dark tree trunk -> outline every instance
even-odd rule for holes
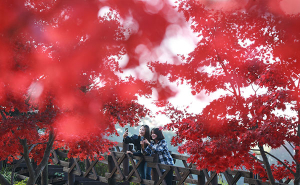
[[[49,138],[47,144],[42,161],[40,163],[36,168],[34,168],[31,162],[29,157],[30,149],[28,149],[27,140],[25,139],[20,139],[20,142],[23,147],[24,152],[23,155],[25,161],[29,172],[29,178],[27,182],[27,185],[34,185],[38,177],[40,176],[46,165],[48,165],[48,162],[50,154],[53,144],[55,136],[54,135],[53,131],[50,131],[49,136]]]
[[[43,170],[41,176],[41,185],[48,185],[48,163]]]
[[[294,183],[294,185],[300,185],[300,164],[298,163],[297,162],[296,171]],[[297,153],[296,154],[297,156]]]
[[[275,185],[275,180],[273,176],[269,162],[264,150],[262,145],[258,145],[260,150],[261,156],[262,156],[265,167],[268,177],[269,180],[271,185]]]
[[[299,179],[298,180],[294,180],[294,185],[300,185],[299,182],[300,182]]]

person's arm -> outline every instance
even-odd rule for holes
[[[127,144],[131,143],[135,144],[135,140],[139,139],[138,138],[138,136],[134,134],[134,135],[130,137],[128,136],[124,138],[123,137],[123,142]]]
[[[133,152],[133,155],[136,156],[141,156],[144,155],[140,152]]]
[[[128,151],[125,153],[130,154],[134,156],[140,156],[144,155],[140,152],[136,152]]]
[[[149,155],[153,154],[152,153],[152,148],[153,144],[151,143],[149,144],[148,145],[145,149],[144,152]]]
[[[156,151],[154,152],[161,153],[164,151],[168,151],[168,148],[167,143],[164,139],[160,141],[158,145],[154,150]]]

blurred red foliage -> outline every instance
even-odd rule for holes
[[[0,4],[0,110],[1,114],[0,129],[0,160],[8,159],[17,159],[21,156],[33,158],[39,163],[48,155],[43,152],[47,151],[46,144],[55,148],[64,147],[69,149],[69,157],[79,157],[83,158],[108,151],[113,143],[106,138],[110,135],[118,134],[115,128],[115,123],[122,126],[126,124],[137,125],[140,119],[149,114],[149,110],[137,102],[137,95],[148,96],[152,94],[153,83],[129,77],[125,79],[117,75],[123,71],[119,66],[119,61],[126,53],[130,60],[125,68],[131,68],[139,65],[139,53],[135,52],[136,47],[143,44],[150,50],[160,45],[165,36],[166,29],[171,23],[167,15],[178,13],[166,0],[160,1],[160,6],[155,6],[147,1],[123,0],[102,1],[94,0],[85,1],[79,0],[2,0]],[[134,31],[124,25],[124,21],[129,18],[134,20],[137,25],[138,29]],[[111,10],[104,16],[99,16],[99,11],[107,6]],[[29,154],[23,153],[23,149],[35,146]],[[54,142],[50,139],[53,132],[55,138]]]
[[[33,158],[42,165],[48,164],[47,149],[64,147],[69,149],[69,157],[78,157],[83,158],[106,151],[114,144],[105,137],[116,133],[115,124],[123,126],[128,123],[133,126],[139,122],[140,118],[149,114],[149,110],[137,102],[137,95],[150,96],[154,87],[158,93],[158,106],[169,106],[167,99],[177,94],[171,87],[160,84],[156,78],[160,75],[167,76],[170,82],[188,82],[192,88],[192,94],[197,96],[203,90],[210,94],[221,89],[228,93],[213,101],[198,115],[186,114],[170,107],[165,113],[173,120],[166,128],[175,130],[177,134],[172,141],[174,145],[181,144],[179,151],[191,154],[189,161],[197,164],[199,168],[220,171],[230,168],[245,168],[266,176],[261,163],[248,151],[256,144],[267,144],[273,148],[277,148],[289,141],[295,148],[294,163],[282,162],[271,166],[275,179],[292,178],[299,179],[299,139],[299,60],[300,35],[299,18],[292,9],[284,6],[280,0],[267,0],[243,1],[229,0],[223,3],[205,0],[179,0],[177,9],[191,25],[192,30],[202,38],[193,52],[176,64],[153,62],[149,64],[156,77],[151,81],[145,81],[131,77],[124,79],[118,75],[122,70],[136,67],[142,64],[140,59],[144,51],[139,51],[136,47],[151,51],[160,46],[165,37],[167,28],[174,23],[183,27],[183,19],[167,0],[161,0],[157,5],[151,1],[127,0],[1,0],[0,5],[0,110],[1,115],[0,128],[0,159],[17,159],[22,155],[26,158]],[[287,109],[287,104],[291,105],[293,111],[297,112],[297,116],[289,118],[276,115],[274,111]],[[129,62],[121,70],[119,62],[126,54]],[[111,9],[106,16],[98,15],[102,7]],[[131,20],[131,25],[126,27],[125,20]],[[24,149],[32,147],[32,151],[27,154]],[[248,96],[242,91],[254,92]],[[207,72],[206,68],[213,68],[212,72]]]

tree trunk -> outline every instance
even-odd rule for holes
[[[297,180],[295,179],[294,181],[294,185],[299,185],[299,181],[300,182],[298,178]]]
[[[297,160],[296,163],[296,173],[294,183],[294,185],[300,185],[300,164]],[[300,116],[300,105],[299,101],[297,101],[298,113],[298,127],[297,134],[299,140],[300,137],[300,120],[299,122]],[[293,156],[299,156],[299,150],[295,150],[295,155]],[[295,147],[296,147],[298,146],[299,148],[299,144],[295,143]],[[297,94],[299,97],[299,91],[298,89]],[[299,88],[299,83],[298,86]]]
[[[41,185],[48,185],[48,163],[43,170],[41,176]]]
[[[259,145],[260,152],[263,159],[263,160],[265,167],[268,177],[269,180],[271,185],[275,185],[275,180],[273,176],[269,162],[264,150],[262,145],[259,144],[258,147]]]
[[[296,169],[296,173],[294,177],[295,177],[294,181],[294,185],[300,185],[300,164],[298,163],[297,162]]]
[[[30,176],[28,179],[27,184],[25,185],[35,185],[35,184],[37,177],[35,176]]]
[[[29,178],[27,182],[27,185],[34,185],[37,179],[40,175],[44,169],[47,164],[48,166],[48,162],[50,154],[53,144],[55,136],[52,130],[51,130],[49,134],[49,138],[47,144],[44,154],[44,155],[39,165],[35,168],[33,166],[31,162],[30,161],[29,154],[32,148],[30,149],[28,149],[27,140],[25,139],[20,139],[20,142],[23,147],[23,156],[27,166],[29,173]]]

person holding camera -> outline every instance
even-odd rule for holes
[[[135,152],[128,151],[126,152],[136,156],[143,156],[143,150],[149,145],[145,143],[144,144],[144,140],[150,140],[150,129],[148,125],[142,125],[139,130],[139,135],[133,134],[132,136],[128,136],[128,129],[126,129],[124,134],[123,135],[123,142],[127,144],[132,143],[134,144]],[[149,167],[147,167],[147,162],[143,161],[139,166],[137,169],[142,179],[146,179],[151,180],[151,168]],[[138,161],[137,159],[136,164]]]

